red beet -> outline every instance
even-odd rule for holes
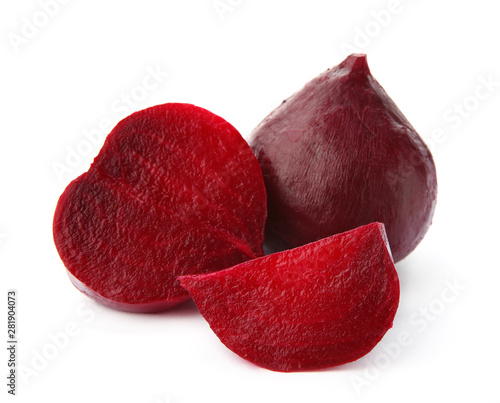
[[[436,172],[431,154],[415,130],[379,84],[371,75],[364,55],[351,55],[343,63],[319,75],[275,110],[253,131],[251,145],[257,156],[263,172],[268,198],[268,220],[266,226],[266,244],[271,251],[282,250],[298,246],[375,221],[384,222],[395,262],[404,258],[416,247],[430,226],[435,207],[437,188]]]
[[[178,275],[216,271],[262,255],[262,246],[266,213],[266,196],[261,172],[257,161],[250,148],[235,128],[221,118],[204,109],[188,104],[165,104],[142,110],[124,119],[113,129],[88,172],[71,182],[60,197],[55,213],[53,227],[55,244],[74,285],[91,298],[116,309],[139,312],[159,311],[189,299],[188,293],[177,282]]]
[[[216,334],[227,347],[243,358],[268,369],[285,372],[316,369],[338,365],[356,360],[371,351],[392,325],[399,301],[399,282],[389,250],[383,224],[374,223],[300,247],[249,261],[216,273],[180,277],[181,285],[189,291],[200,311]]]

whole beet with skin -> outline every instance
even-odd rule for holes
[[[417,246],[430,226],[436,203],[437,183],[435,167],[431,153],[415,130],[377,81],[372,77],[367,64],[366,55],[356,54],[349,56],[339,65],[322,73],[285,101],[258,125],[251,135],[251,144],[262,169],[268,197],[268,220],[266,226],[266,245],[269,251],[278,251],[295,247],[376,221],[384,222],[395,262],[403,259]]]

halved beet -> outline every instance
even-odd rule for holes
[[[119,122],[107,138],[103,147],[88,171],[70,183],[58,201],[53,224],[55,244],[74,285],[91,298],[116,309],[139,312],[159,311],[189,299],[188,293],[177,282],[178,275],[216,271],[263,255],[262,247],[266,214],[266,194],[259,165],[250,148],[235,128],[221,118],[204,109],[188,104],[165,104],[139,111]]]
[[[338,365],[353,361],[369,353],[392,325],[399,301],[399,281],[388,246],[387,238],[383,224],[373,223],[304,246],[245,262],[234,267],[215,273],[180,277],[181,285],[189,291],[200,311],[216,334],[227,347],[240,356],[256,364],[274,371],[292,371],[311,370]]]

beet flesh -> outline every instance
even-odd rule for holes
[[[371,351],[392,325],[399,301],[399,281],[389,249],[383,223],[374,223],[300,247],[245,262],[231,268],[210,274],[180,276],[181,285],[187,289],[212,329],[226,346],[241,357],[270,370],[287,372],[319,369],[342,364],[356,360]]]
[[[119,122],[109,135],[89,170],[69,184],[59,199],[54,216],[53,229],[55,245],[74,285],[81,291],[97,301],[115,309],[137,312],[161,311],[189,299],[187,291],[180,286],[177,277],[182,274],[205,273],[222,269],[263,255],[262,247],[266,214],[266,195],[260,167],[251,149],[235,128],[221,118],[204,109],[188,104],[163,104],[140,111]]]
[[[376,221],[384,222],[395,262],[403,259],[418,245],[430,226],[435,207],[437,192],[436,170],[431,154],[415,130],[369,71],[365,55],[352,55],[339,65],[322,73],[285,101],[258,125],[252,133],[250,142],[262,169],[268,197],[268,215],[265,244],[269,251],[279,251],[299,246]]]

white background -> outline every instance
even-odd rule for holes
[[[499,191],[500,31],[498,1],[407,0],[393,1],[358,1],[222,0],[228,9],[216,11],[213,0],[181,1],[155,0],[74,0],[43,10],[44,1],[3,1],[0,10],[1,41],[0,88],[1,141],[0,146],[0,246],[2,307],[0,344],[6,346],[7,289],[18,290],[18,364],[22,366],[15,399],[6,394],[7,357],[2,346],[0,400],[95,402],[333,402],[500,402],[498,383],[500,351],[499,342]],[[352,364],[317,372],[283,374],[267,371],[239,358],[220,343],[192,303],[155,315],[127,314],[106,309],[87,299],[70,284],[52,241],[52,215],[59,195],[72,178],[87,170],[100,145],[89,145],[85,132],[98,138],[100,125],[108,130],[130,112],[164,102],[189,102],[209,109],[232,123],[245,136],[278,104],[319,73],[343,61],[349,46],[367,54],[371,71],[430,146],[437,164],[439,192],[434,222],[422,244],[397,267],[401,282],[401,302],[393,328],[369,355]],[[146,76],[153,70],[161,71],[155,82]],[[146,78],[149,89],[140,88]]]

